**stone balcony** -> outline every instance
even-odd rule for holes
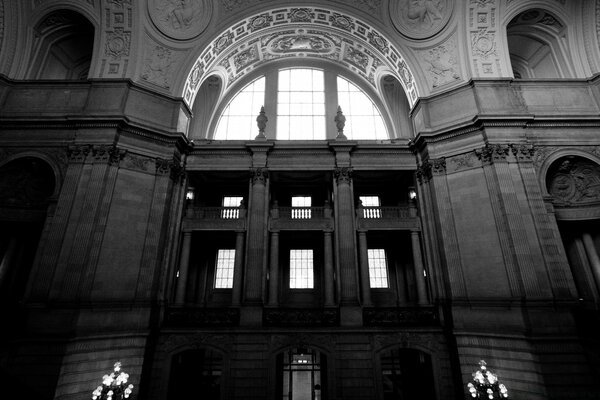
[[[420,229],[420,222],[417,213],[416,207],[407,205],[405,206],[387,207],[359,206],[356,210],[357,229],[362,230],[376,229],[379,230],[416,230]]]
[[[184,230],[242,230],[246,229],[246,209],[239,207],[207,207],[187,206],[186,213],[183,223]]]
[[[284,230],[322,230],[329,231],[333,230],[333,211],[331,207],[278,207],[276,206],[271,208],[270,215],[270,228],[275,231]]]

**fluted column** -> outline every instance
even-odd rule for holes
[[[412,248],[413,258],[413,262],[417,292],[418,305],[423,305],[428,304],[428,300],[426,283],[424,273],[424,267],[422,258],[420,240],[418,231],[412,231],[411,234]]]
[[[598,290],[600,290],[600,258],[596,249],[594,243],[592,236],[588,233],[584,233],[582,236],[582,240],[591,266],[592,271]]]
[[[340,273],[341,303],[358,305],[358,292],[355,249],[355,234],[354,223],[353,200],[351,188],[351,181],[352,169],[348,167],[336,168],[334,172],[337,184],[336,213],[337,230],[336,228]]]
[[[268,305],[274,307],[278,306],[279,266],[279,232],[275,231],[271,233],[270,261],[269,286],[269,298]]]
[[[332,236],[331,232],[325,231],[324,234],[324,279],[325,293],[324,304],[327,308],[335,305],[334,294],[334,272],[333,257]]]
[[[183,304],[185,301],[187,279],[189,268],[189,260],[190,256],[191,242],[192,232],[188,231],[183,233],[183,240],[180,260],[179,271],[179,275],[177,279],[176,299],[175,303],[179,305]]]
[[[368,252],[367,239],[365,231],[359,231],[358,234],[359,249],[360,255],[360,268],[361,284],[362,300],[363,306],[371,306],[371,299],[370,278],[369,273]]]
[[[252,187],[251,198],[248,213],[248,249],[247,253],[248,257],[246,264],[247,268],[245,276],[245,301],[253,303],[262,303],[263,279],[263,272],[266,253],[266,232],[265,228],[267,224],[267,187],[268,171],[264,168],[254,168],[251,172]]]
[[[237,306],[241,304],[241,299],[243,279],[242,275],[244,243],[245,231],[237,231],[236,234],[235,255],[234,266],[233,284],[232,291],[232,305]]]

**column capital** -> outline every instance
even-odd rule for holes
[[[261,184],[266,184],[266,182],[269,176],[269,172],[267,168],[252,168],[250,171],[250,178],[252,182],[252,184],[263,183]]]
[[[350,183],[352,178],[353,170],[351,167],[336,167],[334,170],[334,176],[338,184],[345,183]]]

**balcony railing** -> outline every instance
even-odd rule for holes
[[[244,229],[247,211],[246,208],[238,207],[208,207],[188,206],[186,213],[186,217],[184,221],[185,228],[190,229]]]
[[[333,225],[332,211],[331,207],[273,207],[270,212],[272,227],[276,229],[331,229]]]
[[[413,229],[419,227],[419,221],[417,215],[417,209],[408,205],[392,207],[358,206],[356,209],[357,223],[359,228],[370,229],[375,229],[379,228],[386,229]]]

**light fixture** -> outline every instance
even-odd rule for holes
[[[508,391],[504,384],[499,383],[497,375],[487,369],[486,361],[482,360],[479,362],[480,368],[472,374],[473,380],[467,384],[468,389],[472,398],[479,399],[487,399],[491,400],[508,398]]]
[[[92,400],[121,400],[129,398],[132,392],[133,386],[132,384],[126,385],[130,375],[121,370],[121,363],[117,361],[114,365],[114,371],[109,375],[107,374],[102,377],[102,384],[97,387],[92,393]]]
[[[416,200],[417,196],[417,193],[414,187],[409,187],[408,195],[409,199],[409,200],[413,201]]]
[[[191,201],[193,201],[195,197],[194,187],[188,187],[186,194],[186,200]]]

